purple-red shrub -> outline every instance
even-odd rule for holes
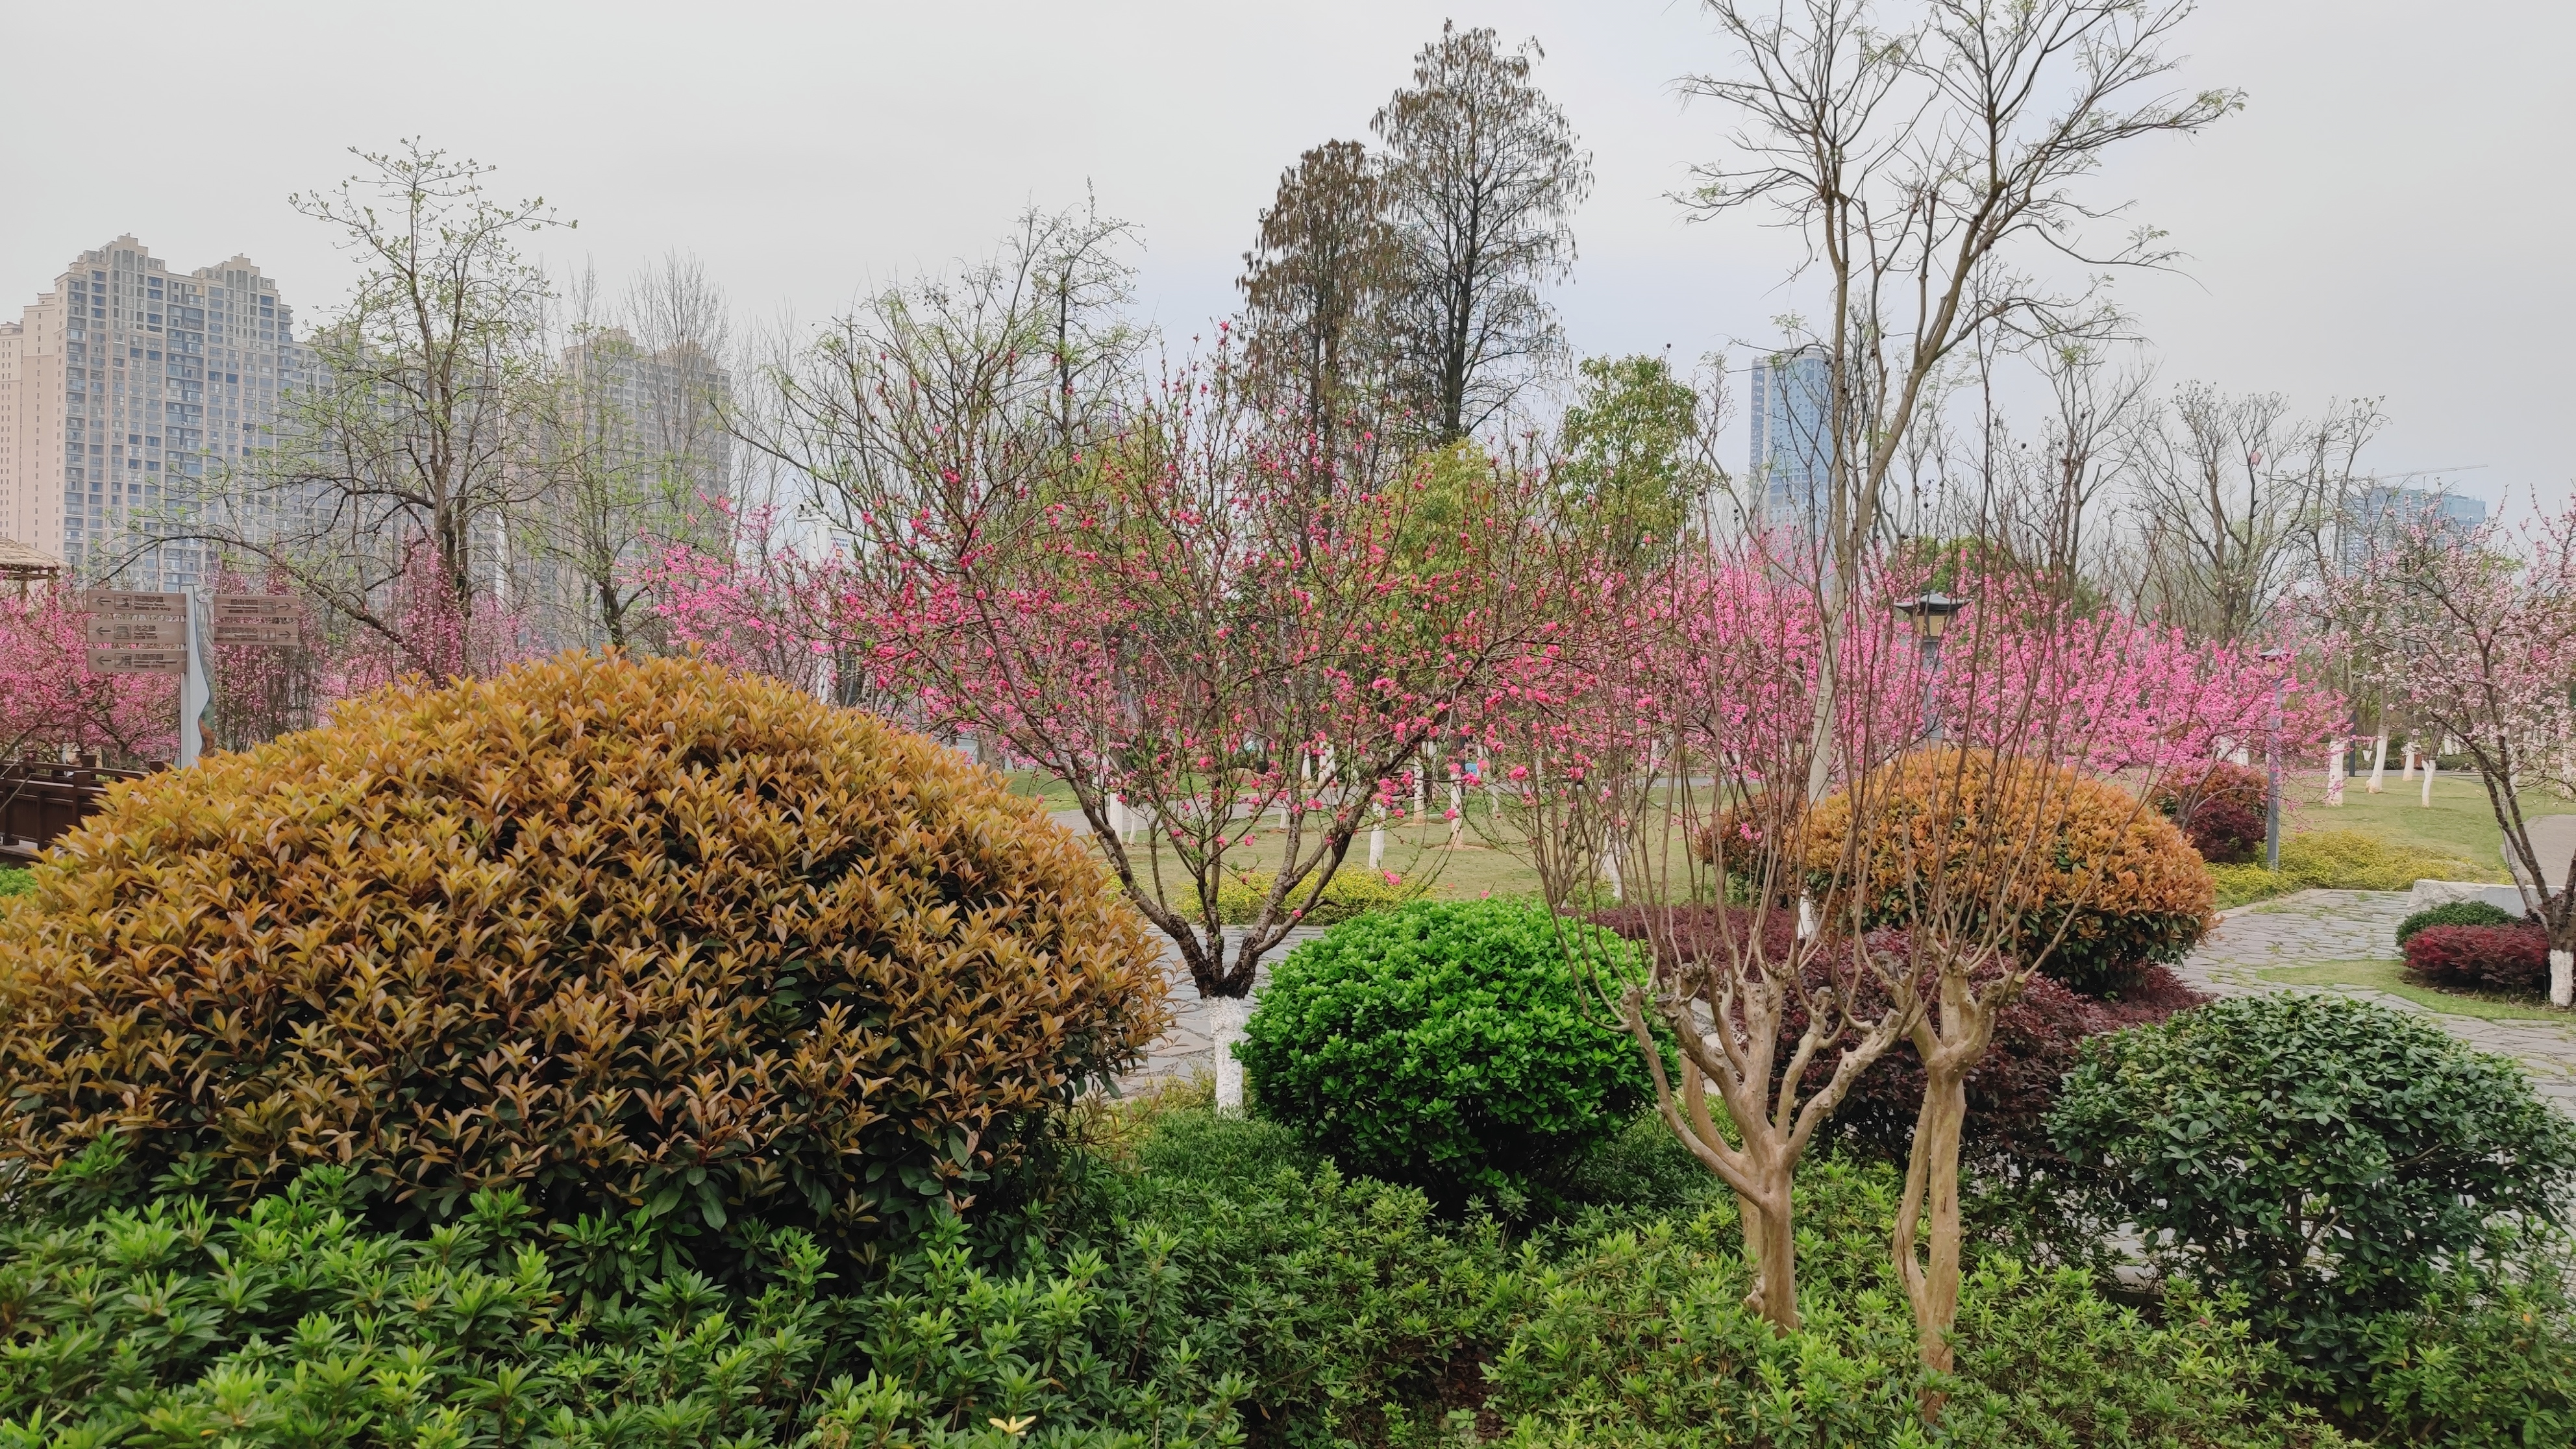
[[[2451,990],[2487,990],[2527,994],[2543,991],[2548,984],[2548,948],[2545,930],[2535,924],[2519,924],[2484,926],[2432,926],[2417,931],[2404,945],[2406,975],[2424,984]]]
[[[1967,1163],[1990,1168],[2053,1164],[2058,1160],[2044,1127],[2064,1076],[2075,1064],[2081,1042],[2093,1035],[2164,1019],[2210,1000],[2161,964],[2147,967],[2116,1001],[2081,995],[2045,975],[2032,978],[2018,999],[2000,1012],[1986,1057],[1968,1076],[1969,1113],[1961,1148]],[[1858,1079],[1835,1114],[1832,1130],[1876,1153],[1902,1158],[1909,1148],[1924,1085],[1924,1072],[1910,1044],[1900,1042]],[[1756,927],[1751,910],[1704,907],[1626,907],[1596,916],[1596,924],[1690,961],[1747,941]],[[1774,909],[1759,922],[1768,959],[1785,961],[1794,939],[1795,912]],[[1777,1060],[1784,1068],[1808,1022],[1803,1005],[1793,1002],[1783,1016]],[[1856,1008],[1865,1019],[1882,1009],[1885,998],[1874,978],[1864,972]],[[1835,1054],[1829,1052],[1809,1067],[1807,1086],[1811,1091],[1830,1081]],[[1891,931],[1881,945],[1902,952],[1905,940]],[[1812,969],[1815,984],[1824,985],[1821,965]]]
[[[2268,786],[2264,772],[2219,761],[2192,779],[2175,782],[2157,790],[2153,805],[2178,826],[2205,861],[2214,864],[2249,863],[2263,844]]]

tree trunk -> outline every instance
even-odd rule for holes
[[[1947,1052],[1928,1053],[1924,1098],[1920,1108],[1894,1238],[1895,1257],[1916,1321],[1920,1359],[1927,1368],[1948,1373],[1955,1363],[1950,1337],[1959,1298],[1961,1241],[1959,1175],[1961,1137],[1967,1109],[1963,1079],[1970,1064]],[[1939,1412],[1938,1396],[1930,1396],[1925,1405],[1927,1415]],[[1928,1257],[1922,1253],[1928,1225]]]
[[[1214,997],[1208,999],[1205,1005],[1214,1057],[1215,1103],[1218,1114],[1228,1116],[1242,1116],[1244,1075],[1242,1064],[1234,1055],[1233,1047],[1244,1038],[1246,1002],[1240,997]]]
[[[1750,1305],[1781,1333],[1796,1333],[1800,1325],[1797,1302],[1794,1218],[1788,1201],[1792,1188],[1790,1172],[1783,1168],[1776,1173],[1777,1211],[1769,1211],[1739,1195],[1739,1201],[1748,1213],[1746,1228],[1747,1242],[1760,1241],[1759,1257],[1748,1264],[1755,1284]]]

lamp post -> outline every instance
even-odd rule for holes
[[[2267,870],[2277,873],[2279,866],[2281,780],[2279,738],[2283,722],[2283,697],[2287,673],[2285,661],[2290,657],[2290,651],[2278,647],[2261,652],[2259,657],[2275,667],[2272,716],[2267,749],[2268,780],[2266,814],[2265,860]]]
[[[1892,607],[1908,616],[1917,637],[1925,676],[1923,716],[1925,737],[1934,743],[1941,739],[1936,692],[1942,640],[1949,619],[1964,606],[1964,602],[1935,590],[1895,602]]]

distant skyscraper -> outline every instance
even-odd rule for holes
[[[1750,473],[1761,501],[1761,526],[1810,529],[1831,497],[1832,424],[1830,360],[1822,348],[1812,345],[1758,360],[1751,370],[1749,393]]]
[[[292,339],[292,313],[256,266],[241,256],[184,275],[172,273],[132,236],[121,236],[76,260],[14,323],[0,324],[0,531],[94,573],[111,566],[152,531],[200,506],[205,481],[233,461],[275,442],[281,402],[304,383],[307,355]],[[144,547],[116,582],[135,588],[183,588],[204,581],[206,555],[194,544]]]
[[[2393,541],[2399,529],[2428,525],[2442,535],[2465,537],[2484,523],[2487,508],[2483,501],[2435,490],[2405,488],[2389,485],[2371,485],[2349,498],[2338,529],[2341,561],[2347,570],[2357,567],[2368,555],[2375,542],[2383,546]]]

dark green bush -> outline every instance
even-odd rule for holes
[[[1585,1002],[1559,933],[1594,933],[1599,957],[1633,963],[1635,947],[1579,921],[1556,922],[1534,902],[1419,903],[1349,921],[1296,949],[1278,966],[1237,1048],[1261,1112],[1298,1130],[1350,1171],[1424,1186],[1452,1199],[1469,1191],[1517,1190],[1625,1127],[1652,1089],[1635,1043],[1598,1002]]]
[[[2416,912],[2405,918],[2396,929],[2395,942],[2402,950],[2419,931],[2435,926],[2499,926],[2519,923],[2520,918],[2482,900],[2461,900],[2447,903]]]
[[[2576,1125],[2538,1098],[2515,1062],[2475,1052],[2423,1018],[2335,995],[2283,995],[2228,999],[2088,1042],[2050,1120],[2051,1135],[2104,1224],[2135,1223],[2162,1266],[2210,1286],[2234,1287],[2252,1303],[2255,1322],[2311,1370],[2345,1382],[2361,1369],[2363,1323],[2370,1315],[2413,1308],[2448,1257],[2489,1245],[2511,1215],[2554,1221],[2576,1170]]]

